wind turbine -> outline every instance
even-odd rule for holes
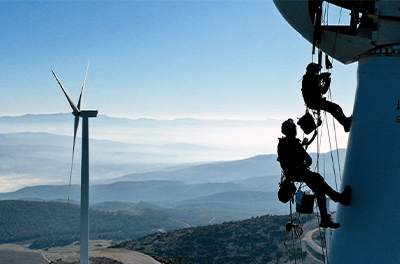
[[[352,189],[352,201],[349,207],[338,205],[336,219],[341,223],[341,227],[333,231],[332,240],[328,249],[329,263],[333,264],[350,263],[399,263],[399,245],[400,229],[398,225],[400,218],[400,212],[398,202],[398,192],[400,188],[399,172],[400,108],[400,2],[391,0],[357,1],[322,1],[300,0],[294,1],[274,0],[275,5],[287,22],[307,40],[316,47],[343,63],[347,64],[358,61],[358,83],[348,144],[342,186],[350,185]],[[321,26],[322,4],[333,4],[350,11],[351,20],[349,25]]]
[[[81,264],[89,264],[89,255],[88,251],[89,247],[89,214],[88,216],[89,208],[89,124],[88,119],[92,117],[97,117],[98,111],[96,110],[80,110],[89,64],[88,64],[82,88],[77,105],[63,85],[53,70],[51,70],[65,95],[73,111],[72,113],[75,117],[74,126],[74,135],[73,144],[72,161],[70,179],[70,184],[71,186],[72,169],[75,149],[76,135],[79,123],[79,119],[83,117],[82,132],[82,144],[81,167],[81,233],[80,254]]]

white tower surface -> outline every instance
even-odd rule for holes
[[[346,64],[358,61],[358,82],[352,122],[350,131],[341,190],[348,184],[352,189],[352,200],[350,206],[343,206],[338,203],[336,221],[342,225],[333,232],[332,240],[328,249],[328,262],[332,264],[355,263],[400,263],[400,227],[400,206],[398,200],[400,185],[400,26],[400,1],[390,1],[386,0],[374,1],[300,1],[274,0],[276,6],[287,22],[305,38],[329,55]],[[335,27],[314,25],[312,18],[319,5],[327,2],[349,9],[353,9],[352,18],[355,24]],[[318,30],[317,39],[314,34],[314,29]]]

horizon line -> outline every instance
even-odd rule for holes
[[[189,120],[197,120],[202,121],[200,120],[209,121],[255,121],[253,122],[260,121],[281,121],[287,119],[285,118],[268,117],[264,118],[247,118],[239,117],[235,118],[229,117],[188,117],[190,116],[184,117],[173,117],[169,118],[151,117],[135,117],[117,116],[113,116],[105,114],[99,114],[99,116],[105,116],[110,118],[125,119],[133,120],[135,121],[143,119],[159,121],[166,121]],[[72,112],[59,112],[57,113],[41,113],[37,114],[33,113],[29,113],[17,115],[8,115],[0,116],[0,118],[15,118],[27,116],[36,116],[63,115],[72,114]]]

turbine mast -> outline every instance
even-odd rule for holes
[[[97,117],[97,111],[81,111],[81,117],[83,118],[82,127],[82,143],[81,182],[81,239],[80,250],[81,264],[89,264],[89,200],[89,117]]]
[[[98,111],[96,110],[80,110],[89,64],[88,65],[86,71],[85,77],[78,103],[77,105],[63,85],[53,70],[51,70],[65,95],[73,111],[73,115],[75,116],[74,127],[73,149],[72,156],[72,161],[70,179],[70,186],[71,184],[71,180],[75,146],[76,136],[79,122],[79,118],[83,118],[82,133],[82,144],[81,167],[81,235],[80,252],[81,264],[89,264],[89,118],[93,117],[97,117]]]

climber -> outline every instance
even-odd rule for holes
[[[322,67],[319,63],[312,62],[308,65],[306,69],[306,73],[303,77],[302,84],[302,92],[303,98],[307,107],[314,110],[323,110],[331,113],[334,118],[344,127],[345,132],[349,132],[352,118],[345,116],[341,107],[335,103],[329,101],[323,96],[329,89],[331,80],[330,76],[330,72],[319,73]]]
[[[312,163],[312,159],[307,153],[299,139],[296,138],[297,132],[296,126],[292,119],[288,119],[282,123],[281,131],[287,137],[279,138],[278,151],[278,159],[285,176],[285,181],[292,182],[305,182],[310,189],[314,192],[321,215],[320,227],[325,228],[339,228],[341,224],[333,222],[331,215],[327,212],[325,195],[329,196],[334,202],[338,202],[346,206],[350,205],[351,189],[349,186],[345,186],[344,191],[340,193],[334,190],[327,184],[322,176],[318,173],[313,172],[308,168]]]

